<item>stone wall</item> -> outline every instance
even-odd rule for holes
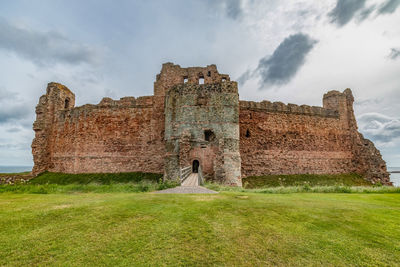
[[[216,66],[184,68],[167,62],[156,77],[153,96],[135,98],[126,97],[116,101],[106,97],[97,105],[86,105],[75,108],[75,95],[66,87],[57,83],[49,83],[45,94],[39,100],[36,110],[37,118],[33,126],[35,137],[32,144],[34,164],[33,175],[46,171],[73,173],[104,172],[143,172],[164,173],[164,179],[176,180],[179,176],[179,169],[192,164],[196,159],[209,179],[232,185],[241,185],[241,177],[253,175],[278,174],[324,174],[357,172],[373,183],[390,184],[385,162],[373,144],[358,132],[353,109],[353,97],[350,90],[329,92],[323,96],[323,107],[300,106],[282,103],[239,101],[237,83],[231,81],[228,75],[218,73]]]
[[[144,172],[163,173],[164,155],[164,147],[163,137],[159,131],[154,131],[153,112],[154,100],[152,96],[139,98],[127,97],[117,101],[105,97],[98,105],[88,105],[56,109],[49,111],[49,115],[44,114],[56,99],[62,102],[63,96],[59,94],[54,94],[59,97],[52,97],[51,93],[41,97],[48,100],[39,103],[37,110],[44,111],[39,113],[35,125],[37,130],[39,125],[47,125],[36,131],[36,137],[33,143],[33,151],[35,162],[34,173],[39,173],[45,170],[56,172],[76,173],[131,172],[140,171]],[[53,91],[60,91],[60,85],[48,84]],[[42,143],[42,139],[46,140],[44,148],[38,146]],[[41,155],[46,155],[46,159]]]
[[[351,92],[348,88],[343,93],[332,91],[324,95],[324,107],[299,106],[292,104],[286,105],[280,102],[272,103],[268,101],[258,102],[240,101],[240,150],[242,161],[242,176],[270,174],[324,174],[347,173],[358,173],[374,183],[379,181],[384,184],[389,184],[389,176],[386,170],[386,165],[378,151],[370,141],[365,139],[358,132],[353,110],[353,97]]]

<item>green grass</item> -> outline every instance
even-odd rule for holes
[[[148,193],[132,194],[121,193],[37,194],[0,194],[0,266],[211,266],[311,266],[394,266],[400,263],[400,194],[320,194],[316,193],[280,194],[260,194],[244,192],[225,192],[215,195],[168,195]]]
[[[94,183],[101,184],[124,183],[137,183],[143,181],[160,182],[162,179],[162,174],[146,173],[139,172],[125,173],[94,173],[76,174],[56,173],[46,172],[41,174],[37,177],[29,181],[30,184],[56,184],[60,185],[77,184],[89,184]]]
[[[45,194],[68,193],[85,193],[89,192],[98,193],[129,193],[148,192],[165,189],[177,186],[177,183],[167,182],[159,182],[159,183],[148,181],[140,181],[142,182],[130,183],[125,183],[97,184],[93,183],[89,184],[71,184],[67,185],[47,184],[28,184],[6,185],[0,185],[0,193],[12,193],[19,194],[23,193],[34,194]]]
[[[226,186],[214,183],[206,183],[204,186],[212,190],[222,192],[238,192],[251,193],[274,194],[279,194],[302,193],[379,193],[377,194],[386,193],[400,193],[400,187],[386,186],[343,186],[339,185],[331,186],[314,186],[312,187],[307,184],[300,186],[291,186],[269,187],[259,188],[253,189],[249,189],[241,187],[234,187]]]
[[[330,174],[332,175],[324,174],[320,175],[314,174],[300,174],[296,175],[274,175],[254,176],[250,176],[243,179],[243,186],[246,188],[256,188],[271,187],[294,186],[302,186],[307,185],[312,187],[317,186],[371,186],[371,183],[363,179],[361,175],[355,174]]]

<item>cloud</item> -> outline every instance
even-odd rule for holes
[[[6,130],[6,132],[11,133],[16,133],[21,131],[22,129],[21,128],[13,127],[14,128],[10,128]]]
[[[358,17],[358,21],[361,22],[368,18],[375,10],[376,9],[376,5],[373,5],[367,8],[362,9],[359,14]]]
[[[400,0],[388,0],[387,2],[380,6],[379,10],[378,8],[378,13],[381,14],[390,14],[394,13],[396,9],[397,9],[400,4]]]
[[[18,121],[27,117],[31,112],[29,105],[28,105],[19,99],[17,94],[8,91],[0,88],[0,124]]]
[[[94,48],[70,40],[57,32],[41,32],[26,28],[20,28],[7,22],[6,20],[0,18],[0,49],[2,49],[13,52],[18,55],[29,60],[38,65],[42,66],[57,63],[62,63],[77,64],[84,63],[95,64],[97,56]]]
[[[275,50],[271,56],[267,56],[261,59],[256,70],[252,72],[248,70],[238,79],[241,84],[245,83],[249,79],[258,74],[261,78],[261,83],[262,87],[269,84],[284,84],[290,81],[295,75],[304,63],[307,55],[317,42],[317,41],[302,33],[291,35],[283,40]]]
[[[30,148],[30,144],[25,142],[21,143],[9,143],[1,144],[0,142],[0,149],[9,150],[29,150]]]
[[[378,17],[380,15],[391,14],[395,12],[400,5],[400,0],[388,0],[384,3],[379,6],[374,4],[365,8],[366,0],[338,0],[335,8],[327,15],[331,17],[331,23],[336,23],[339,27],[343,26],[352,20],[356,15],[358,21],[361,22],[368,18],[372,13],[376,11],[374,18]]]
[[[390,117],[379,113],[366,113],[361,115],[358,119],[360,130],[363,133],[369,138],[377,142],[382,145],[391,146],[400,140],[400,120],[395,118]]]
[[[356,13],[364,8],[366,0],[338,0],[334,9],[327,15],[331,17],[331,22],[336,24],[340,27],[341,27],[347,24],[356,14]],[[365,13],[364,16],[366,15]]]
[[[226,12],[227,16],[233,19],[237,19],[242,15],[241,0],[226,0],[225,3]]]
[[[219,1],[213,0],[208,0],[204,2],[209,6],[210,10],[216,10],[225,16],[231,19],[236,20],[240,19],[242,17],[243,13],[243,4],[242,0],[217,0]]]
[[[395,48],[391,48],[391,51],[388,57],[393,60],[395,60],[400,57],[400,50]]]

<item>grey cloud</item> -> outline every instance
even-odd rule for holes
[[[8,122],[15,122],[15,121],[23,119],[27,117],[31,111],[29,108],[22,104],[15,104],[17,105],[8,106],[2,105],[0,108],[0,124]]]
[[[30,60],[36,64],[41,66],[60,62],[72,64],[86,63],[93,64],[96,62],[96,54],[93,48],[86,46],[68,39],[59,33],[55,32],[41,32],[30,29],[22,28],[17,27],[0,18],[0,49],[2,49],[13,52],[25,58]]]
[[[240,19],[243,14],[242,1],[243,0],[221,0],[217,1],[213,0],[207,0],[206,2],[209,7],[214,10],[215,9],[222,12],[224,15],[230,18],[235,20]]]
[[[400,58],[400,50],[395,48],[392,48],[390,53],[388,57],[393,60],[397,60],[395,59]]]
[[[358,18],[358,21],[363,21],[368,18],[371,14],[376,8],[376,7],[377,6],[373,5],[360,11]]]
[[[21,131],[21,128],[13,127],[14,128],[10,128],[6,130],[7,132],[12,133],[16,133]]]
[[[341,27],[342,26],[346,25],[355,16],[357,12],[364,8],[366,0],[338,0],[334,9],[328,14],[331,18],[331,22],[336,24]]]
[[[299,33],[294,35],[291,35],[283,40],[275,50],[271,56],[267,56],[261,59],[256,70],[252,72],[250,71],[245,72],[239,79],[239,83],[243,83],[255,75],[259,74],[261,77],[261,82],[262,86],[270,84],[284,84],[290,81],[295,75],[304,63],[307,55],[315,45],[317,41],[305,34]]]
[[[11,122],[15,122],[26,118],[31,112],[30,107],[23,102],[18,99],[17,94],[8,91],[0,88],[0,124]]]
[[[242,15],[241,0],[227,0],[225,4],[226,4],[226,12],[227,16],[233,19],[237,19]]]
[[[331,18],[331,22],[335,23],[339,26],[343,26],[349,22],[356,16],[359,22],[361,22],[368,18],[376,10],[375,18],[380,15],[391,14],[395,12],[400,5],[400,0],[388,0],[380,6],[374,5],[367,7],[365,7],[366,0],[338,0],[335,8],[328,14]]]
[[[30,144],[28,143],[11,143],[1,144],[0,142],[0,149],[9,150],[29,150],[30,148]]]
[[[400,120],[395,118],[389,117],[379,113],[368,113],[361,115],[358,119],[361,133],[362,132],[369,138],[382,144],[388,145],[392,144],[398,140],[400,140]]]
[[[381,14],[389,14],[394,13],[396,9],[397,9],[400,4],[400,0],[389,0],[381,6],[378,10],[378,13]]]

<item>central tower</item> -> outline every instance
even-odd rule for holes
[[[232,185],[241,186],[241,163],[239,147],[239,100],[237,82],[231,82],[228,75],[219,74],[215,65],[211,65],[204,68],[182,68],[178,65],[168,63],[163,65],[162,71],[158,77],[155,86],[156,92],[165,96],[165,168],[164,179],[171,180],[179,180],[179,174],[180,168],[199,165],[206,177],[210,180]]]

